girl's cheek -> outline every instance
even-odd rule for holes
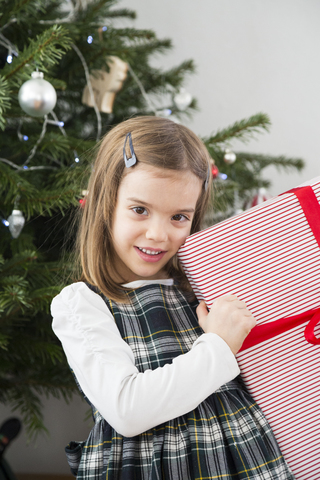
[[[184,244],[187,238],[190,234],[190,228],[188,228],[188,230],[183,232],[183,233],[180,237],[180,246]]]

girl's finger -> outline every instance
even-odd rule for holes
[[[208,311],[206,305],[207,304],[203,301],[201,301],[198,306],[196,310],[197,315],[199,319],[207,316],[208,315]]]

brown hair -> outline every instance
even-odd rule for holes
[[[131,132],[134,151],[138,162],[165,169],[190,171],[205,183],[210,165],[210,157],[206,148],[202,142],[191,130],[168,119],[157,117],[136,117],[120,123],[115,127],[102,139],[93,168],[88,187],[88,193],[80,222],[77,245],[82,267],[81,279],[99,288],[104,295],[111,299],[125,302],[127,298],[124,287],[115,282],[114,252],[112,238],[112,231],[113,213],[116,205],[118,188],[126,170],[123,155],[123,150],[126,134]],[[207,189],[203,186],[197,203],[194,217],[191,228],[191,233],[199,232],[209,198],[211,176],[209,176],[209,184]],[[167,265],[168,275],[178,280],[182,287],[188,287],[188,282],[176,256]],[[127,142],[127,157],[131,156]]]

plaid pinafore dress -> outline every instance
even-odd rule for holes
[[[199,405],[194,411],[160,425],[134,437],[126,438],[116,432],[91,405],[95,424],[86,442],[71,442],[66,448],[69,463],[73,473],[81,480],[202,480],[216,479],[231,480],[247,479],[262,480],[295,480],[279,449],[270,427],[258,406],[248,393],[239,377],[220,388]],[[102,296],[113,315],[122,337],[129,345],[134,353],[136,366],[140,372],[159,367],[171,362],[177,356],[189,351],[196,340],[203,332],[199,326],[195,312],[197,301],[188,302],[188,296],[173,285],[150,284],[128,292],[131,301],[128,305],[110,301]]]

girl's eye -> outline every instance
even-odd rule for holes
[[[184,221],[189,221],[189,218],[186,216],[182,214],[177,214],[172,217],[172,219],[175,221],[181,222]]]
[[[147,215],[147,210],[143,207],[134,207],[132,210],[139,215]]]

